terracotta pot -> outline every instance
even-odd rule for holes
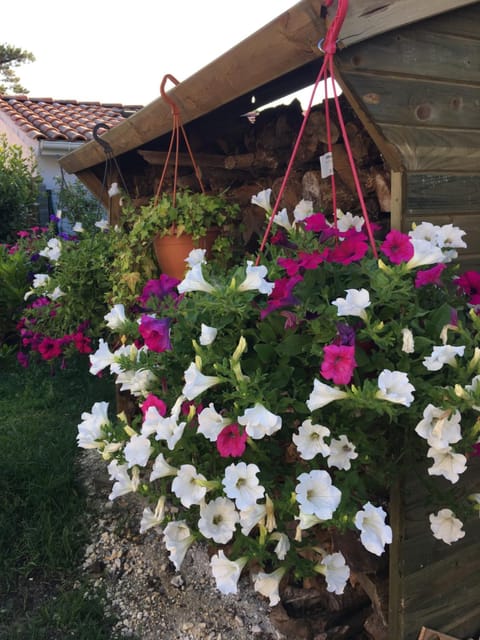
[[[219,234],[219,229],[211,229],[205,237],[193,240],[191,236],[187,234],[183,234],[179,236],[169,235],[161,237],[157,235],[154,239],[154,249],[158,264],[162,273],[181,280],[183,280],[187,266],[185,261],[191,250],[197,248],[206,249],[206,258],[210,258],[212,246]]]

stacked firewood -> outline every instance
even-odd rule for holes
[[[329,125],[335,178],[322,177],[320,159],[328,150],[326,113],[324,103],[313,107],[300,137],[304,116],[298,100],[242,118],[238,126],[203,137],[194,134],[194,158],[199,168],[202,182],[208,191],[218,192],[227,191],[228,197],[241,205],[244,218],[244,235],[246,242],[264,226],[264,216],[258,207],[251,205],[251,196],[266,188],[272,188],[272,206],[275,202],[291,163],[289,175],[284,187],[279,209],[285,207],[291,212],[300,199],[312,200],[314,211],[322,211],[329,216],[333,214],[333,186],[335,187],[337,208],[354,213],[361,213],[358,192],[347,151],[349,144],[370,221],[381,221],[387,218],[390,211],[390,175],[376,146],[346,100],[341,98],[341,108],[345,126],[345,137],[339,125],[334,104],[329,104]],[[198,189],[199,183],[192,166],[191,155],[182,152],[178,157],[179,171],[179,186]],[[156,151],[138,151],[158,174],[159,166],[165,163],[168,153]],[[298,138],[300,138],[295,158],[293,152]],[[168,173],[165,184],[169,188]]]

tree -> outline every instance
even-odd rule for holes
[[[25,158],[21,147],[16,145],[9,145],[5,135],[0,133],[0,242],[13,242],[16,238],[16,232],[28,226],[31,221],[35,222],[37,218],[31,219],[35,211],[35,206],[38,199],[38,187],[40,179],[37,173],[36,161],[33,154]]]
[[[0,95],[12,91],[15,93],[28,93],[28,90],[21,85],[19,77],[15,73],[14,69],[27,62],[34,62],[35,58],[33,54],[29,52],[5,43],[0,45]]]

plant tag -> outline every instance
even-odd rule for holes
[[[321,177],[326,178],[334,174],[333,161],[333,157],[332,152],[328,152],[320,156]]]

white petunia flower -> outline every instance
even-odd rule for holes
[[[386,513],[382,507],[376,507],[369,502],[367,502],[360,511],[356,513],[354,521],[355,526],[361,531],[360,538],[363,545],[369,552],[379,556],[383,554],[385,545],[392,543],[392,530],[390,526],[385,523]]]
[[[229,560],[225,555],[223,550],[219,550],[218,553],[211,557],[210,564],[213,576],[216,582],[217,589],[224,594],[236,594],[238,589],[238,581],[242,571],[248,560],[245,556],[235,561]]]
[[[102,231],[106,231],[108,230],[110,226],[108,220],[104,219],[101,220],[96,222],[95,221],[95,226],[101,230]]]
[[[56,238],[51,238],[48,242],[46,248],[39,252],[39,255],[45,257],[53,262],[57,262],[60,257],[61,253],[61,242]]]
[[[199,340],[200,345],[207,346],[213,343],[218,333],[218,329],[209,326],[202,323],[201,326],[201,332]]]
[[[285,533],[277,532],[273,532],[270,537],[271,540],[277,541],[274,551],[279,560],[284,560],[291,546],[290,541],[288,537]]]
[[[328,444],[325,443],[324,438],[330,435],[330,431],[327,427],[317,424],[312,424],[312,419],[306,419],[301,425],[298,430],[298,434],[293,434],[292,439],[298,450],[301,456],[305,460],[312,460],[316,455],[320,454],[325,457],[328,456],[330,450]]]
[[[180,465],[176,476],[172,482],[172,490],[179,499],[183,506],[188,508],[194,504],[200,504],[207,492],[205,476],[197,472],[196,468],[192,465],[188,464]]]
[[[156,407],[152,406],[147,410],[142,427],[142,435],[147,436],[155,432],[155,440],[165,440],[169,450],[173,450],[181,438],[187,422],[178,423],[174,416],[163,417],[159,413]]]
[[[110,198],[111,198],[117,195],[120,195],[121,192],[119,186],[117,182],[113,182],[109,188],[108,190],[108,194]]]
[[[443,263],[445,261],[443,252],[439,247],[426,240],[421,239],[419,238],[411,237],[411,243],[414,250],[414,254],[406,264],[407,269],[412,269],[433,264]]]
[[[82,422],[78,426],[77,442],[79,447],[86,449],[94,449],[99,448],[100,443],[96,442],[102,438],[102,427],[110,424],[108,413],[109,402],[97,402],[92,406],[91,413],[83,412],[81,415]]]
[[[464,473],[466,469],[467,461],[466,457],[463,454],[455,453],[451,446],[439,449],[431,447],[427,453],[427,457],[434,459],[434,464],[428,468],[428,475],[443,476],[452,483],[456,483],[459,479],[460,474]]]
[[[226,468],[224,478],[222,482],[227,496],[235,501],[237,508],[240,510],[246,509],[254,504],[265,495],[265,491],[264,487],[260,485],[256,474],[260,471],[257,465],[241,462],[237,464],[233,463]]]
[[[32,286],[34,289],[46,286],[50,280],[50,276],[47,274],[35,274],[33,279]]]
[[[353,443],[349,441],[345,435],[340,435],[338,439],[332,439],[330,443],[330,451],[327,460],[328,467],[335,467],[339,469],[348,471],[351,467],[351,460],[358,458],[358,454]]]
[[[377,398],[409,407],[412,403],[414,399],[413,392],[415,389],[413,385],[409,383],[408,377],[405,372],[395,371],[384,369],[380,374],[378,378],[378,385],[379,389],[376,394]]]
[[[364,224],[364,218],[361,216],[355,216],[350,212],[345,213],[338,209],[337,210],[337,227],[340,232],[346,232],[350,229],[354,228],[357,232],[361,231]]]
[[[198,529],[203,536],[210,539],[219,544],[225,544],[230,541],[234,534],[236,525],[239,521],[239,515],[233,502],[227,498],[219,497],[214,500],[206,504],[202,504],[200,508],[200,518],[198,522]]]
[[[272,190],[271,188],[268,188],[251,197],[251,203],[256,205],[264,209],[266,211],[270,213],[271,209],[270,201]]]
[[[447,345],[443,346],[434,346],[431,356],[424,358],[423,363],[426,368],[430,371],[436,371],[441,369],[445,363],[454,367],[456,366],[456,357],[458,356],[463,357],[465,348],[464,346],[455,347],[451,345]]]
[[[125,373],[121,364],[120,363],[120,358],[125,357],[133,362],[137,361],[140,351],[134,344],[126,344],[122,345],[113,352],[113,361],[110,366],[110,370],[112,374],[119,375]],[[117,380],[117,384],[121,382],[120,380]],[[132,376],[133,378],[133,372],[131,372]]]
[[[273,221],[279,226],[289,231],[292,229],[292,224],[290,221],[286,208],[284,208],[274,216]]]
[[[248,436],[254,439],[261,439],[267,435],[269,436],[281,429],[282,423],[281,417],[269,411],[261,403],[256,403],[254,407],[246,409],[243,415],[238,417],[237,421],[240,425],[245,426],[245,430]]]
[[[446,448],[451,444],[455,443],[461,440],[462,436],[460,423],[461,415],[457,409],[452,415],[451,410],[446,410],[438,408],[431,404],[428,404],[423,413],[423,418],[416,426],[415,431],[418,435],[427,440],[428,444],[432,447],[438,449]]]
[[[216,376],[207,376],[202,373],[195,362],[192,362],[188,368],[184,373],[185,380],[185,384],[182,390],[182,394],[189,400],[192,400],[209,388],[221,382],[220,378]]]
[[[313,514],[305,513],[300,507],[299,515],[294,518],[298,521],[298,528],[301,530],[306,530],[324,521],[320,518]]]
[[[164,530],[164,543],[169,555],[170,560],[178,571],[181,567],[187,551],[195,539],[185,521],[173,521],[168,523]]]
[[[125,312],[124,304],[115,304],[110,311],[110,312],[104,315],[104,319],[108,327],[114,331],[121,329],[124,324],[127,320]]]
[[[116,498],[131,492],[136,492],[140,483],[139,470],[135,466],[132,471],[132,476],[130,477],[128,473],[128,464],[118,464],[118,460],[112,460],[107,468],[111,479],[115,481],[113,485],[112,490],[109,496],[109,500],[113,501]]]
[[[270,295],[274,287],[274,283],[268,282],[265,278],[268,272],[266,267],[262,265],[258,266],[253,266],[253,261],[247,261],[246,274],[246,278],[237,288],[238,291],[243,292],[253,290],[257,290],[263,294]]]
[[[402,351],[409,354],[414,352],[415,349],[413,333],[409,328],[403,328],[401,334],[402,332]]]
[[[312,514],[323,520],[327,520],[331,519],[341,500],[341,491],[336,487],[332,483],[331,477],[327,471],[315,469],[307,473],[303,473],[298,476],[298,483],[295,489],[296,498],[302,512],[306,514]]]
[[[258,504],[254,503],[239,512],[239,519],[242,535],[248,536],[253,528],[266,518],[267,510],[265,504]]]
[[[315,570],[325,576],[327,587],[327,591],[332,592],[338,595],[343,594],[345,587],[350,575],[350,569],[346,564],[344,556],[339,552],[335,552],[335,553],[324,556],[321,563],[315,566]]]
[[[302,222],[313,214],[313,201],[309,200],[302,199],[295,207],[293,213],[294,219],[296,223]]]
[[[85,231],[81,222],[75,222],[74,226],[73,227],[73,231],[76,233],[82,233]]]
[[[463,522],[454,516],[456,515],[449,509],[440,509],[437,514],[430,514],[429,518],[430,522],[430,526],[434,537],[444,542],[449,545],[453,542],[457,541],[465,536],[465,532],[462,530]]]
[[[366,320],[367,316],[365,309],[371,305],[369,293],[366,289],[346,289],[347,296],[344,298],[338,298],[331,303],[337,307],[337,316],[355,316]]]
[[[150,476],[149,481],[152,482],[157,479],[177,475],[178,469],[169,464],[164,457],[163,453],[159,453],[155,459]]]
[[[154,512],[147,506],[143,511],[142,516],[140,524],[140,533],[145,533],[149,529],[155,526],[161,525],[165,516],[165,512],[166,496],[161,496],[158,501]]]
[[[229,420],[221,416],[216,410],[213,403],[210,403],[209,406],[204,408],[198,415],[198,421],[199,425],[197,431],[199,433],[212,442],[216,442],[219,435],[223,428],[229,424]]]
[[[57,300],[61,297],[65,295],[65,294],[58,285],[57,285],[53,291],[46,294],[49,299],[53,301]]]
[[[139,435],[133,435],[130,440],[126,445],[124,449],[124,454],[128,464],[128,468],[131,468],[136,465],[144,467],[148,461],[152,451],[152,447],[149,438]]]
[[[254,582],[254,590],[269,599],[270,606],[274,606],[279,603],[280,599],[279,590],[280,583],[286,571],[286,570],[283,566],[269,574],[260,571],[256,576]]]
[[[148,369],[140,369],[133,372],[133,374],[123,381],[120,388],[123,391],[128,391],[136,397],[141,397],[146,398],[157,382],[157,379],[154,373]],[[121,381],[118,377],[117,382]]]
[[[181,281],[177,287],[178,292],[183,294],[188,292],[201,291],[208,293],[215,291],[215,287],[208,283],[204,278],[202,270],[202,263],[195,263],[187,272],[185,278]]]
[[[195,264],[205,264],[206,262],[205,255],[206,257],[206,249],[196,248],[198,249],[192,249],[189,254],[185,260],[185,261],[191,269]]]
[[[313,389],[306,403],[307,407],[311,411],[321,408],[333,401],[344,399],[349,395],[344,391],[341,390],[336,387],[332,387],[315,379]]]

